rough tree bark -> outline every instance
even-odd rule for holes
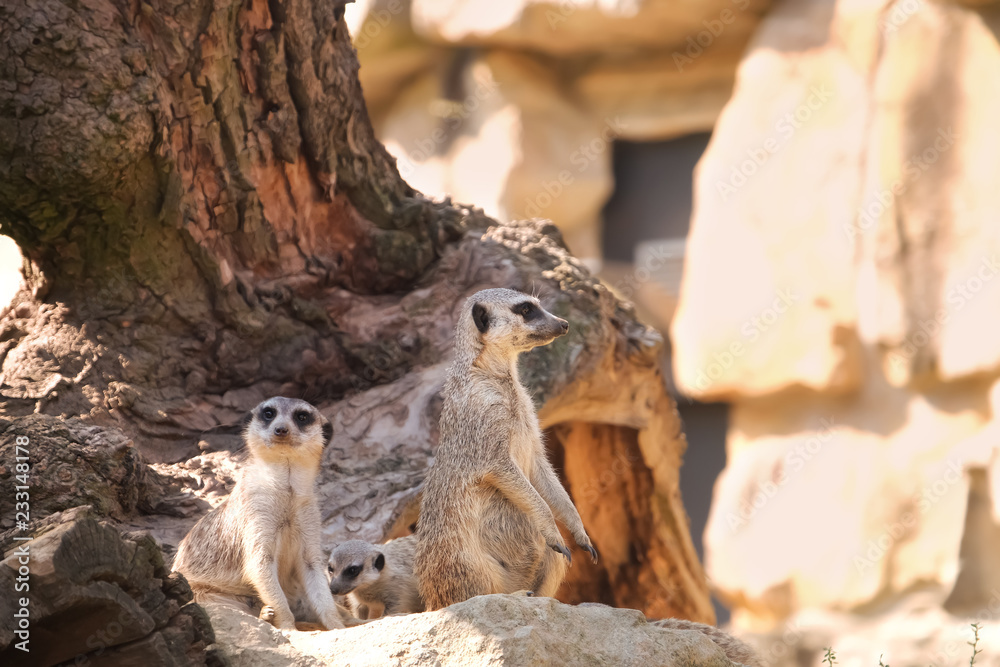
[[[676,480],[685,443],[659,368],[661,341],[568,254],[554,228],[541,222],[501,226],[475,209],[429,201],[407,185],[372,132],[358,83],[357,62],[337,0],[16,0],[0,5],[0,232],[13,237],[24,252],[26,287],[0,320],[0,416],[13,419],[7,433],[25,432],[24,416],[39,412],[121,429],[156,469],[183,479],[198,492],[218,463],[238,442],[235,425],[244,411],[269,394],[296,395],[314,402],[334,420],[337,430],[320,478],[327,540],[356,535],[376,539],[406,531],[435,442],[440,382],[447,364],[454,313],[464,297],[483,287],[501,285],[537,292],[549,308],[572,323],[571,335],[528,356],[523,374],[538,398],[552,453],[604,559],[598,567],[577,558],[561,597],[638,607],[651,616],[673,615],[712,621],[704,577],[690,538]],[[179,528],[162,533],[168,553]]]

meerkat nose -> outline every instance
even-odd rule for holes
[[[287,426],[279,425],[274,428],[274,434],[280,436],[284,436],[288,434],[288,430]]]
[[[562,332],[564,333],[568,332],[569,328],[569,324],[568,321],[560,319],[561,320],[559,320]]]

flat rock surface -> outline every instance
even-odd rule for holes
[[[697,631],[662,629],[648,623],[640,611],[593,604],[567,605],[550,598],[533,598],[508,595],[493,595],[477,597],[437,612],[389,617],[355,628],[326,632],[290,632],[287,637],[262,621],[220,605],[206,604],[216,634],[217,648],[236,667],[255,667],[259,665],[348,665],[352,667],[398,665],[434,665],[442,667],[481,665],[614,665],[727,667],[732,664],[717,645]]]

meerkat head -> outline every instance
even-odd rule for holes
[[[468,299],[460,324],[468,334],[478,339],[483,350],[521,352],[546,344],[568,332],[569,326],[568,322],[546,311],[535,297],[510,289],[495,288],[480,291]]]
[[[301,400],[282,397],[272,397],[258,404],[245,418],[245,439],[252,455],[257,458],[265,460],[276,458],[299,457],[318,458],[323,448],[332,437],[332,425],[313,405]]]
[[[330,581],[330,590],[335,595],[345,595],[357,589],[378,581],[385,566],[385,556],[377,546],[361,540],[352,540],[336,546],[330,556],[328,570]]]

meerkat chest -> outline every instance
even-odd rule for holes
[[[521,468],[524,473],[530,476],[532,472],[541,441],[541,434],[534,408],[529,396],[520,386],[512,397],[511,411],[513,416],[511,427],[510,454],[516,465]]]

